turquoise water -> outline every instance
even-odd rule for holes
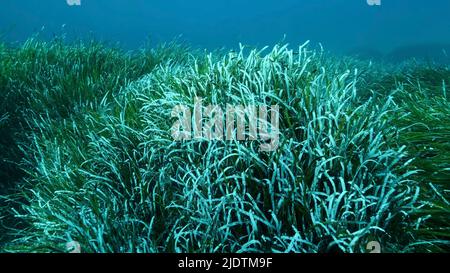
[[[342,53],[358,53],[375,57],[388,54],[400,48],[407,55],[440,55],[450,42],[450,21],[447,16],[450,9],[450,1],[446,0],[425,1],[421,0],[380,0],[381,6],[370,6],[367,0],[225,0],[212,1],[200,0],[187,1],[183,0],[168,1],[164,0],[147,1],[143,0],[80,0],[80,5],[69,5],[70,0],[2,0],[0,11],[0,31],[8,41],[22,41],[39,31],[42,37],[47,38],[63,33],[70,39],[79,38],[94,38],[119,43],[126,48],[137,48],[149,40],[155,43],[170,41],[177,37],[195,47],[214,49],[220,47],[235,47],[240,43],[256,46],[272,45],[283,40],[295,45],[309,39],[314,43],[322,43],[326,49]]]
[[[68,252],[70,244],[86,252],[366,252],[370,249],[385,252],[449,252],[450,246],[450,110],[450,35],[450,0],[258,0],[132,0],[0,0],[0,252]],[[215,138],[209,133],[211,106],[216,106],[215,121],[226,120],[227,134],[229,117],[233,126],[235,112],[243,106],[258,106],[258,118],[267,114],[265,104],[270,107],[270,135],[253,112],[248,114],[248,137],[223,136],[223,123],[214,123]],[[245,118],[236,123],[237,132],[247,128]]]

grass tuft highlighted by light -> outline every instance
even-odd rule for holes
[[[364,252],[368,241],[379,241],[386,252],[443,251],[448,244],[448,227],[449,129],[448,100],[445,94],[447,74],[432,67],[418,75],[399,69],[397,78],[376,66],[353,60],[339,60],[305,45],[292,49],[286,45],[256,50],[241,49],[222,54],[192,54],[174,45],[138,55],[128,54],[96,44],[68,46],[59,42],[45,43],[30,41],[21,48],[0,47],[0,88],[15,98],[1,101],[11,106],[0,117],[0,127],[13,117],[24,129],[19,138],[13,135],[6,147],[19,147],[21,175],[14,192],[3,196],[11,214],[23,224],[16,228],[14,240],[6,244],[4,251],[62,252],[67,241],[77,241],[86,252]],[[262,141],[192,140],[176,142],[171,137],[171,110],[178,105],[193,106],[196,96],[214,105],[280,105],[280,146],[270,153],[258,150]],[[426,95],[439,90],[434,82],[441,81],[441,96],[432,98]],[[431,88],[418,87],[414,79]]]

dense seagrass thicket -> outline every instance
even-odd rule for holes
[[[28,134],[28,144],[21,145],[26,159],[22,165],[27,174],[19,196],[24,200],[15,215],[29,224],[15,242],[36,246],[40,251],[53,250],[71,240],[79,241],[84,251],[101,252],[314,252],[331,251],[362,252],[370,240],[381,241],[386,250],[400,251],[410,244],[414,224],[418,225],[422,218],[409,217],[418,210],[419,186],[412,178],[417,170],[410,166],[412,157],[399,139],[403,127],[396,126],[406,113],[389,95],[382,101],[358,98],[358,69],[346,63],[332,62],[321,52],[311,51],[305,45],[293,50],[285,46],[276,46],[270,50],[242,50],[223,55],[191,56],[189,60],[182,62],[169,58],[143,77],[118,90],[102,93],[94,103],[86,104],[74,114],[58,118],[32,110],[27,121],[33,129]],[[280,146],[273,152],[259,151],[261,141],[193,140],[177,142],[172,139],[170,130],[175,120],[171,116],[172,107],[182,104],[193,107],[195,97],[203,97],[206,104],[227,105],[280,105]]]
[[[20,219],[15,217],[11,206],[17,207],[28,198],[19,196],[27,192],[21,189],[23,179],[28,177],[27,173],[34,172],[35,165],[23,165],[24,155],[30,152],[30,134],[38,129],[40,125],[35,119],[45,118],[53,121],[52,125],[58,126],[63,122],[77,119],[87,111],[96,111],[97,107],[105,97],[110,99],[122,88],[132,81],[150,72],[160,63],[174,58],[182,61],[186,52],[183,48],[173,44],[164,45],[154,49],[147,49],[136,52],[125,52],[118,48],[113,48],[97,42],[80,42],[68,44],[62,39],[57,39],[47,42],[35,38],[27,40],[24,44],[7,45],[0,42],[0,188],[0,250],[5,240],[4,236],[10,235],[12,227],[23,229]],[[20,195],[12,194],[17,191]]]

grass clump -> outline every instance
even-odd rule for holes
[[[36,121],[43,117],[47,117],[56,123],[79,118],[81,113],[97,107],[105,97],[110,99],[125,86],[129,83],[152,71],[158,64],[175,59],[182,61],[185,50],[174,44],[168,44],[155,49],[145,50],[128,53],[118,48],[109,47],[95,41],[66,44],[63,39],[56,39],[50,42],[44,42],[34,38],[29,40],[22,45],[16,46],[0,43],[0,133],[2,137],[0,141],[0,195],[4,196],[10,194],[12,189],[21,184],[28,171],[20,166],[26,153],[19,148],[27,149],[30,144],[29,133],[36,132],[40,126]],[[18,218],[10,219],[10,204],[18,201],[14,195],[6,198],[0,198],[2,226],[7,225],[17,225]],[[8,232],[3,229],[0,233],[4,235]]]
[[[450,227],[449,223],[450,209],[450,123],[450,101],[446,94],[446,82],[450,82],[450,76],[447,69],[447,75],[433,82],[427,77],[428,84],[420,81],[402,86],[399,96],[407,115],[397,121],[398,125],[405,127],[400,139],[401,143],[408,143],[408,152],[415,157],[413,165],[418,171],[414,178],[422,185],[421,209],[412,215],[419,220],[416,231],[418,240],[414,243],[413,247],[418,247],[422,251],[429,251],[448,252],[450,245]],[[444,83],[439,87],[435,82]],[[441,68],[436,73],[442,73]]]
[[[278,45],[271,49],[249,50],[242,47],[238,52],[207,54],[190,54],[176,45],[130,54],[95,43],[68,45],[59,40],[47,43],[31,40],[19,48],[0,45],[0,90],[6,95],[1,99],[0,129],[7,136],[0,145],[9,153],[1,160],[14,170],[1,166],[2,176],[9,184],[1,202],[3,219],[14,232],[2,251],[37,252],[64,252],[66,242],[77,240],[85,252],[364,252],[368,241],[380,241],[384,252],[447,251],[449,240],[448,218],[449,138],[450,128],[447,97],[448,69],[422,65],[384,68],[356,60],[338,59],[304,45],[292,50],[286,45]],[[279,146],[272,152],[260,151],[261,139],[249,141],[195,139],[175,142],[170,133],[175,120],[171,115],[174,106],[185,105],[193,109],[195,100],[202,97],[205,105],[212,104],[226,109],[226,105],[279,105]]]
[[[105,96],[111,97],[130,82],[152,71],[158,64],[175,58],[182,59],[182,48],[176,48],[175,44],[169,44],[158,49],[129,53],[124,52],[118,48],[111,48],[94,41],[86,43],[82,42],[66,45],[63,39],[59,39],[49,42],[43,42],[36,39],[31,39],[18,47],[14,47],[0,44],[0,89],[2,96],[0,103],[0,116],[3,122],[2,131],[2,146],[8,147],[7,151],[18,152],[13,147],[18,140],[15,135],[25,129],[29,114],[48,115],[54,119],[64,119],[83,112],[84,107],[96,107]]]
[[[389,251],[401,251],[414,237],[409,228],[417,223],[410,217],[415,211],[420,191],[405,147],[397,141],[401,127],[393,126],[399,106],[389,96],[383,104],[371,99],[363,102],[357,97],[358,70],[342,69],[347,65],[328,61],[321,52],[310,51],[304,45],[295,52],[286,46],[276,46],[272,50],[232,52],[221,57],[211,55],[194,57],[183,63],[164,62],[147,75],[111,96],[104,92],[94,96],[97,100],[70,114],[55,118],[52,114],[31,109],[28,121],[32,128],[23,147],[26,178],[19,196],[25,200],[15,214],[28,224],[16,242],[22,245],[54,246],[74,239],[90,252],[364,252],[367,241],[380,240]],[[172,107],[182,104],[193,107],[195,97],[203,97],[206,103],[221,105],[277,104],[280,108],[280,145],[273,153],[259,151],[262,140],[253,141],[197,140],[174,142],[170,134]],[[81,102],[90,96],[82,96]]]
[[[448,220],[450,216],[449,204],[450,180],[450,140],[449,136],[450,130],[450,119],[448,91],[450,79],[450,71],[448,66],[443,66],[438,64],[410,61],[396,66],[387,64],[374,66],[364,77],[366,93],[372,93],[380,100],[384,100],[387,94],[391,94],[399,107],[395,114],[394,125],[401,129],[397,141],[400,145],[405,145],[408,156],[414,159],[410,166],[416,173],[411,177],[421,186],[420,201],[420,208],[414,213],[410,215],[418,224],[412,230],[416,239],[408,248],[413,251],[430,252],[448,252],[450,244],[450,228]]]

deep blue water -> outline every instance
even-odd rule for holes
[[[185,41],[195,47],[212,49],[220,47],[235,47],[240,42],[250,45],[259,46],[270,45],[283,40],[292,44],[303,43],[306,39],[316,43],[320,42],[328,50],[347,53],[356,50],[375,55],[379,52],[386,53],[401,47],[423,47],[434,46],[438,51],[445,45],[450,44],[450,0],[381,0],[381,6],[369,6],[366,0],[168,0],[81,0],[81,6],[69,6],[65,0],[1,0],[0,13],[0,31],[7,41],[21,41],[40,31],[42,38],[50,38],[55,35],[66,33],[68,39],[93,37],[111,42],[119,42],[123,47],[132,49],[140,46],[149,38],[154,43],[169,41],[181,35],[180,40]]]

